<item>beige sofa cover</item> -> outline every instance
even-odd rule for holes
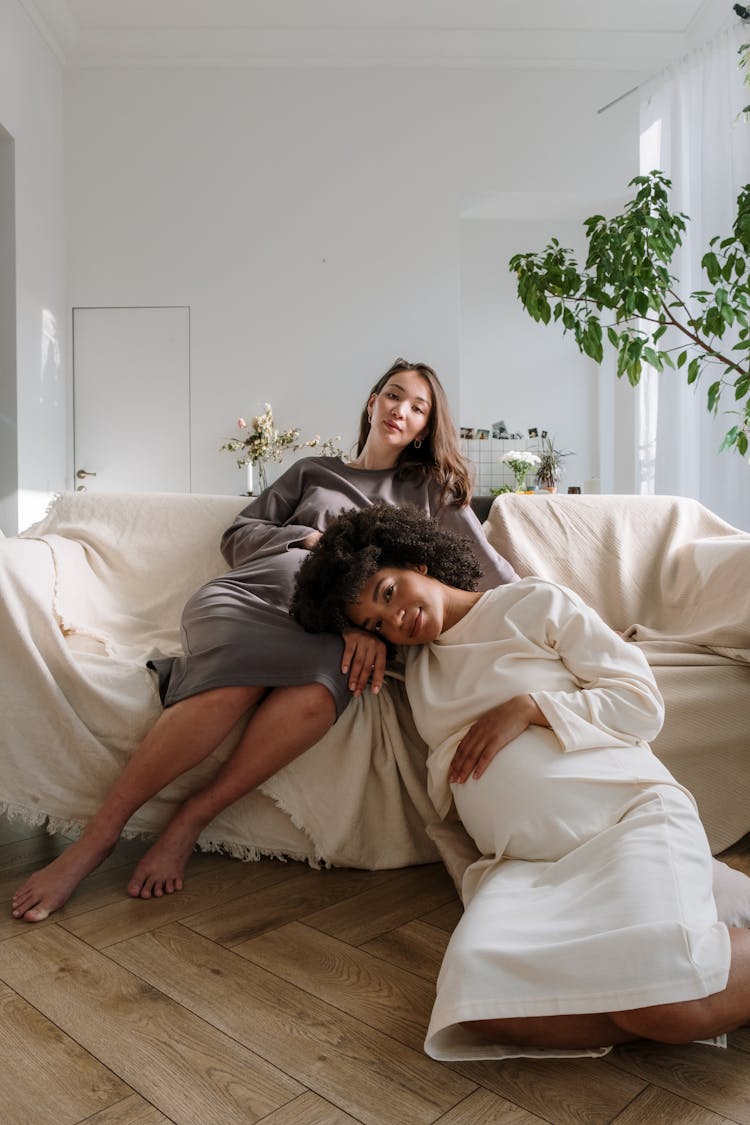
[[[600,613],[610,626],[622,632],[645,652],[666,703],[665,724],[651,747],[695,797],[715,853],[750,831],[750,535],[731,527],[694,500],[666,496],[596,495],[589,496],[504,494],[494,502],[484,529],[491,543],[508,558],[521,575],[536,574],[572,588]]]
[[[218,550],[220,534],[244,503],[240,498],[192,495],[108,495],[85,492],[61,494],[41,522],[15,538],[0,540],[0,808],[27,821],[74,833],[88,818],[160,710],[154,678],[144,665],[149,655],[179,652],[179,618],[184,602],[199,584],[226,568]],[[630,497],[507,497],[496,500],[484,530],[521,573],[538,573],[573,587],[647,652],[667,702],[667,723],[654,748],[696,796],[715,852],[750,830],[749,712],[750,690],[750,540],[688,500]],[[199,845],[248,859],[274,854],[344,866],[382,868],[434,861],[438,854],[424,827],[436,818],[426,795],[423,746],[413,727],[401,682],[392,676],[380,697],[355,700],[321,743],[215,820],[202,836]],[[240,725],[208,761],[168,787],[130,820],[128,835],[151,834],[162,828],[186,793],[209,777],[239,738]]]

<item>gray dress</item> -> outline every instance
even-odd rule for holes
[[[383,502],[396,506],[413,505],[435,517],[444,527],[470,538],[484,575],[479,584],[482,591],[517,579],[514,570],[489,544],[471,508],[440,505],[439,486],[431,477],[422,482],[413,474],[400,479],[394,470],[358,470],[336,458],[316,456],[299,460],[239,514],[222,538],[221,551],[232,570],[204,585],[186,604],[182,619],[183,656],[150,661],[159,678],[159,690],[165,707],[209,689],[240,685],[289,686],[321,682],[331,691],[339,715],[352,697],[340,668],[344,642],[337,634],[308,634],[288,615],[296,571],[308,552],[299,545],[311,530],[324,531],[342,511]]]

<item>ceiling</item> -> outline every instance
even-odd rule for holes
[[[663,66],[738,18],[733,14],[731,0],[19,0],[60,59],[70,66],[176,65],[503,66],[571,66],[651,69]]]

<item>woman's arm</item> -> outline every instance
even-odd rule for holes
[[[470,776],[480,777],[496,754],[532,724],[551,728],[564,752],[615,745],[629,746],[653,739],[661,728],[664,712],[663,700],[643,654],[607,626],[598,614],[568,589],[540,580],[532,597],[524,598],[512,620],[514,627],[549,650],[550,656],[563,662],[577,685],[573,690],[535,691],[532,683],[528,694],[517,695],[477,719],[459,745],[452,761],[449,780],[463,782]]]
[[[600,616],[571,590],[548,583],[540,583],[547,591],[549,610],[545,622],[545,640],[578,683],[578,691],[535,691],[532,684],[530,692],[565,752],[596,747],[603,744],[627,746],[649,741],[659,733],[663,723],[664,705],[653,675],[642,652],[607,626]]]
[[[450,783],[463,783],[471,776],[479,779],[496,754],[532,725],[550,727],[549,723],[538,705],[530,694],[522,694],[512,698],[492,709],[475,722],[459,744],[451,763],[448,779]]]
[[[314,546],[316,529],[288,522],[298,507],[306,489],[305,470],[305,461],[301,460],[286,470],[278,480],[268,487],[244,509],[238,515],[222,537],[220,551],[231,568],[240,566],[251,559],[279,553],[294,547],[305,547],[309,549]]]
[[[479,583],[479,590],[484,591],[518,580],[519,576],[507,560],[497,553],[488,541],[480,523],[470,506],[458,507],[445,503],[432,513],[434,518],[445,528],[470,539],[473,551],[482,570],[482,577]]]

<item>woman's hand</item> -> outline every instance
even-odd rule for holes
[[[448,779],[450,783],[463,783],[471,776],[479,779],[492,760],[503,748],[531,725],[550,726],[543,713],[529,694],[516,696],[492,709],[475,722],[460,743],[452,760]]]
[[[382,686],[386,665],[386,644],[370,632],[352,627],[343,632],[344,650],[341,667],[342,672],[349,675],[349,688],[357,698],[363,693],[369,680],[372,693],[377,694]]]

